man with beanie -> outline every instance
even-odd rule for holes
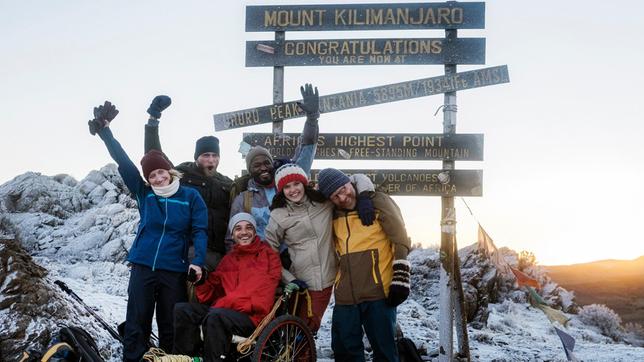
[[[247,189],[236,196],[231,206],[231,214],[242,212],[252,213],[257,222],[257,234],[263,241],[265,237],[264,232],[269,220],[270,214],[269,208],[276,193],[276,189],[274,181],[274,159],[268,150],[260,146],[254,146],[247,154],[245,158],[247,170],[251,178],[248,182]],[[317,88],[313,89],[310,83],[300,88],[303,99],[299,104],[300,108],[306,112],[307,118],[301,136],[301,140],[293,162],[302,168],[308,177],[316,151],[318,134],[319,102],[319,96]],[[227,247],[233,244],[229,237]]]
[[[182,173],[181,184],[195,188],[201,195],[208,209],[208,246],[205,267],[210,271],[214,270],[226,251],[225,247],[226,227],[229,215],[230,191],[233,181],[229,178],[217,172],[217,168],[220,160],[220,151],[218,138],[214,136],[203,136],[196,141],[194,156],[194,160],[181,163],[174,168]],[[148,122],[145,126],[145,152],[152,150],[161,150],[158,128],[161,112],[171,105],[171,100],[169,96],[159,95],[154,98],[147,111],[150,116]]]
[[[235,242],[233,249],[225,256],[214,272],[210,273],[206,281],[196,287],[196,293],[199,303],[179,303],[174,306],[174,326],[175,330],[174,353],[194,356],[198,354],[201,339],[199,334],[203,333],[203,362],[224,361],[231,351],[231,339],[233,334],[243,336],[251,335],[260,321],[271,311],[281,272],[281,265],[277,253],[257,237],[255,232],[256,224],[255,219],[249,213],[238,213],[231,217],[229,224],[229,230]]]
[[[339,257],[339,268],[334,289],[335,303],[332,319],[332,347],[336,361],[364,361],[363,328],[374,351],[374,361],[399,361],[395,342],[396,324],[396,307],[408,298],[410,285],[410,263],[406,260],[410,247],[410,243],[400,209],[387,194],[377,191],[370,194],[377,215],[372,225],[365,226],[358,216],[356,188],[347,175],[336,169],[328,168],[320,171],[318,178],[319,191],[335,205],[333,220],[333,229],[336,251]]]

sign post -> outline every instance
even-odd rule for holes
[[[273,69],[273,103],[275,104],[284,103],[284,65],[275,65]],[[273,124],[273,133],[277,134],[281,134],[283,131],[283,121],[277,117]],[[275,42],[278,44],[282,44],[285,40],[285,31],[275,31]]]
[[[442,160],[442,170],[344,170],[349,174],[358,172],[367,174],[378,187],[393,195],[426,196],[441,196],[441,208],[439,362],[453,361],[453,328],[456,321],[459,356],[470,361],[466,314],[456,242],[456,223],[454,196],[482,196],[482,170],[455,170],[455,161],[483,161],[483,134],[456,134],[457,91],[510,82],[506,65],[457,73],[457,64],[485,64],[485,38],[457,38],[457,29],[483,29],[485,25],[485,2],[447,2],[437,3],[349,4],[274,6],[246,6],[246,31],[275,32],[275,41],[246,41],[246,67],[273,67],[273,104],[214,115],[215,130],[219,131],[268,123],[273,123],[273,134],[244,134],[244,142],[252,146],[261,145],[278,157],[290,157],[297,146],[297,134],[283,134],[283,120],[305,116],[296,101],[284,102],[284,66],[444,64],[445,75],[320,96],[320,114],[439,94],[444,94],[443,134],[319,134],[316,159]],[[285,40],[285,31],[403,30],[402,29],[445,29],[445,38],[343,39]],[[311,180],[316,181],[317,171],[312,169]]]
[[[426,78],[333,94],[320,96],[320,113],[327,113],[404,100],[493,85],[509,83],[508,67],[504,65]],[[299,109],[296,100],[284,103],[274,104],[230,112],[217,114],[213,116],[216,131],[250,126],[306,116],[304,112]]]
[[[344,65],[389,65],[432,64],[485,64],[485,38],[467,38],[451,40],[438,38],[406,38],[384,39],[334,39],[267,41],[246,41],[246,67],[276,66],[321,66]]]
[[[336,133],[320,133],[318,137],[315,159],[346,160],[442,160],[483,161],[484,134],[430,134],[408,133],[368,133],[358,134]],[[261,146],[269,150],[273,157],[288,158],[293,155],[300,142],[299,134],[293,133],[285,133],[281,135],[276,135],[272,133],[243,133],[243,141],[250,146]]]

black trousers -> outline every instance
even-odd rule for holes
[[[204,362],[222,361],[230,352],[232,335],[247,336],[253,333],[255,326],[250,318],[245,314],[233,310],[222,308],[209,308],[208,306],[196,303],[179,303],[175,305],[174,316],[175,331],[174,348],[173,353],[194,356],[198,355],[201,343],[199,326],[202,326],[204,338],[203,345],[203,354]]]
[[[153,271],[149,267],[133,263],[128,288],[128,298],[125,328],[124,349],[124,361],[140,361],[146,351],[151,332],[153,315],[156,307],[156,317],[159,334],[159,347],[168,352],[172,351],[173,337],[173,312],[175,303],[187,301],[186,282],[186,273],[157,270]]]

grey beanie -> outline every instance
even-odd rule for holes
[[[255,219],[251,214],[243,212],[240,212],[231,217],[229,221],[228,228],[231,234],[236,224],[240,222],[241,221],[246,221],[253,225],[253,226],[257,231],[257,227]]]
[[[245,158],[247,169],[250,173],[250,167],[252,160],[257,156],[262,155],[267,156],[271,163],[274,161],[269,151],[265,148],[261,146],[255,146],[250,149]]]
[[[335,191],[346,184],[350,182],[350,178],[346,174],[339,170],[332,168],[327,168],[320,171],[318,175],[318,188],[321,193],[328,199]]]

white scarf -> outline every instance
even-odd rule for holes
[[[173,176],[173,180],[169,185],[165,186],[158,186],[160,187],[151,186],[152,189],[155,194],[162,197],[168,198],[174,195],[178,190],[180,185],[179,178],[175,176]]]

